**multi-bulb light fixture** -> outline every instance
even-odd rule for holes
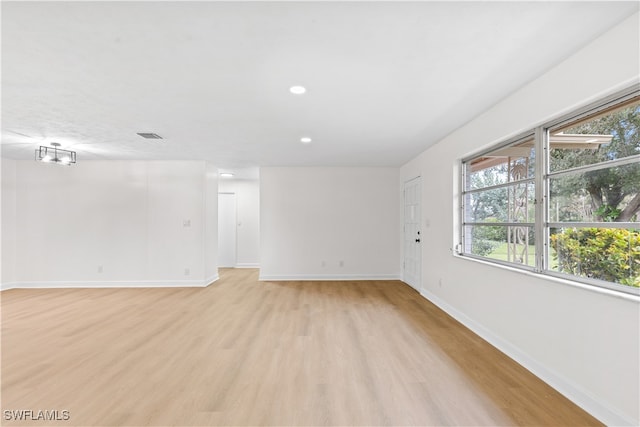
[[[61,144],[53,142],[50,147],[42,146],[35,150],[35,160],[47,163],[55,163],[63,165],[70,165],[76,163],[76,152],[59,148]]]

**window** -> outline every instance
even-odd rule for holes
[[[532,246],[534,241],[535,162],[535,151],[533,135],[528,135],[513,142],[477,157],[465,163],[464,221],[464,249],[465,253],[501,261],[520,264],[531,267],[535,266],[535,252]]]
[[[549,271],[636,288],[640,287],[640,103],[636,97],[626,102],[617,103],[611,108],[562,123],[548,130],[549,157],[547,178],[549,206],[546,229],[548,240]]]
[[[638,90],[619,95],[605,102],[537,128],[518,138],[507,141],[493,149],[463,161],[461,255],[474,257],[627,292],[640,294],[640,95]]]

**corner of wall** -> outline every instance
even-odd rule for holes
[[[211,283],[218,279],[218,190],[219,186],[218,173],[216,166],[209,162],[205,162],[204,178],[203,205],[203,215],[205,227],[203,242],[203,257],[204,273],[207,283]]]
[[[16,233],[17,207],[16,184],[17,179],[16,162],[15,160],[2,157],[0,160],[0,174],[1,178],[0,201],[0,275],[1,290],[13,288],[15,285],[16,276],[15,272],[16,266],[16,242],[17,238]]]

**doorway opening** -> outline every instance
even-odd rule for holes
[[[230,267],[235,268],[237,263],[237,205],[235,193],[219,193],[218,202],[218,267]]]

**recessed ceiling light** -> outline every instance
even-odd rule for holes
[[[302,86],[300,86],[296,85],[298,86],[293,86],[289,89],[291,93],[296,94],[303,94],[306,92],[306,88]]]
[[[311,142],[312,140],[311,138],[307,137],[302,137],[300,140],[302,143],[307,144]]]
[[[222,177],[232,177],[235,175],[232,173],[220,173],[219,176]]]

